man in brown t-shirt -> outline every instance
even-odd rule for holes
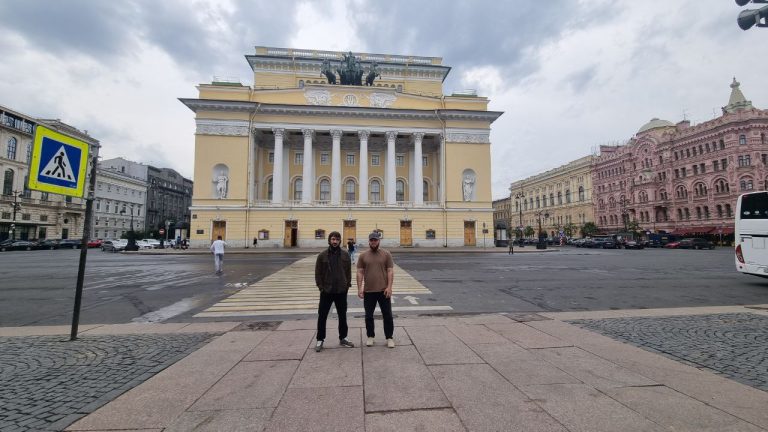
[[[358,296],[364,300],[365,320],[367,337],[366,346],[373,346],[375,334],[373,314],[378,303],[383,319],[385,337],[389,348],[395,348],[393,337],[394,326],[392,314],[391,299],[394,273],[393,269],[394,265],[391,254],[379,247],[380,233],[375,231],[369,235],[369,245],[370,249],[360,254],[357,260],[357,278]]]

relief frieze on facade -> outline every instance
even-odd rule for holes
[[[446,140],[450,142],[467,143],[490,143],[490,138],[488,133],[452,133],[448,132]]]
[[[196,134],[203,135],[237,136],[248,136],[248,127],[246,126],[223,123],[203,123],[197,122]]]
[[[335,105],[346,106],[360,106],[360,100],[357,95],[349,93],[343,94],[320,89],[308,89],[303,93],[308,105],[327,106]],[[388,108],[397,100],[397,96],[387,93],[372,93],[366,97],[368,98],[370,107],[383,108]],[[335,104],[334,100],[339,100]]]

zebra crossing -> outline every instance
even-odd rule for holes
[[[197,317],[226,317],[249,316],[317,314],[318,290],[315,284],[314,275],[315,255],[300,260],[245,288],[195,315]],[[420,283],[401,268],[395,264],[393,288],[393,311],[403,312],[414,311],[443,311],[452,310],[451,306],[419,305],[420,296],[432,295],[431,291]],[[348,313],[363,312],[362,301],[358,297],[353,284],[348,297]]]

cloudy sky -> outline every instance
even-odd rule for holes
[[[713,118],[728,101],[731,79],[736,76],[746,97],[757,107],[768,108],[766,40],[768,29],[756,28],[744,32],[735,23],[740,8],[732,0],[574,0],[462,1],[374,0],[300,1],[280,0],[1,0],[0,11],[0,104],[38,118],[58,118],[89,133],[101,141],[103,158],[120,157],[173,168],[192,178],[194,131],[193,114],[176,99],[197,96],[195,86],[218,76],[237,77],[245,84],[252,84],[252,73],[243,55],[253,53],[255,45],[432,56],[441,56],[452,71],[444,86],[445,93],[472,88],[491,99],[490,109],[506,112],[492,127],[493,198],[507,196],[510,182],[550,169],[594,152],[599,145],[625,141],[653,116],[676,122],[686,118],[696,124]]]

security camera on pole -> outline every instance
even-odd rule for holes
[[[740,12],[737,18],[737,23],[742,30],[747,30],[754,26],[761,27],[768,27],[768,5],[762,7],[759,9],[747,9]],[[736,0],[737,5],[744,6],[751,2],[754,4],[767,4],[768,0]]]

